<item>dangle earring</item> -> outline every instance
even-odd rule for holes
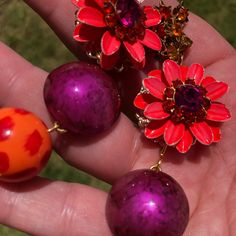
[[[148,169],[132,171],[121,178],[113,185],[108,197],[106,207],[107,222],[113,234],[119,236],[182,236],[188,223],[189,213],[189,206],[187,198],[182,188],[173,178],[161,171],[161,166],[167,147],[175,147],[179,153],[187,153],[196,142],[206,145],[219,142],[221,138],[219,123],[230,119],[230,112],[225,106],[216,100],[222,96],[229,90],[227,84],[217,81],[214,77],[204,75],[204,67],[199,64],[193,64],[189,67],[181,65],[183,61],[185,51],[192,45],[191,39],[186,36],[183,31],[185,25],[188,21],[188,10],[182,5],[184,1],[180,0],[178,6],[173,9],[167,5],[161,0],[158,6],[141,6],[136,0],[105,0],[101,1],[95,0],[91,1],[71,0],[79,9],[76,13],[76,25],[74,33],[74,39],[84,44],[84,49],[88,56],[96,59],[101,68],[106,69],[126,68],[131,66],[137,69],[144,69],[147,58],[144,48],[145,47],[155,55],[155,59],[162,64],[161,69],[152,70],[142,82],[142,88],[134,100],[134,105],[139,111],[136,115],[138,123],[146,138],[152,140],[161,146],[160,158],[157,164]]]
[[[189,205],[185,194],[180,186],[173,178],[162,172],[160,167],[167,147],[174,147],[181,153],[186,153],[197,141],[205,145],[209,145],[220,141],[221,137],[221,132],[219,127],[219,123],[229,120],[231,117],[229,110],[222,104],[216,100],[227,92],[228,88],[227,84],[217,81],[211,76],[204,77],[204,68],[199,64],[194,64],[189,67],[181,66],[171,60],[166,60],[163,64],[163,70],[155,70],[150,72],[147,78],[143,79],[143,86],[140,93],[135,97],[134,104],[140,111],[137,115],[138,122],[143,131],[145,137],[161,145],[161,151],[160,160],[148,170],[137,170],[129,173],[116,182],[110,191],[106,206],[107,218],[108,223],[114,235],[127,236],[137,235],[142,236],[146,235],[153,236],[181,236],[187,226],[189,214]]]

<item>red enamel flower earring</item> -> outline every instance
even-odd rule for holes
[[[86,53],[91,57],[96,59],[103,69],[112,69],[116,67],[120,68],[132,65],[139,69],[145,67],[146,58],[145,47],[150,50],[156,53],[160,60],[168,58],[180,61],[185,50],[191,46],[192,42],[183,32],[183,28],[188,19],[188,11],[181,4],[172,11],[170,7],[167,7],[161,2],[159,6],[141,6],[136,0],[130,0],[72,0],[72,3],[80,9],[76,13],[76,26],[74,32],[74,39],[84,44]]]
[[[223,82],[216,81],[212,76],[204,76],[204,68],[199,64],[193,64],[189,67],[179,65],[175,62],[171,60],[166,60],[163,64],[163,71],[159,70],[150,71],[148,78],[143,79],[143,85],[141,91],[134,100],[134,105],[141,111],[137,115],[140,124],[144,129],[144,133],[147,138],[158,141],[164,141],[166,145],[175,147],[180,153],[186,153],[196,141],[205,145],[209,145],[214,142],[219,142],[221,138],[221,134],[219,126],[219,122],[228,121],[231,117],[229,110],[224,105],[216,100],[223,96],[228,90],[228,85]]]

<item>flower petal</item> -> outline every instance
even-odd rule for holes
[[[190,133],[188,129],[185,129],[184,134],[182,138],[178,144],[177,143],[176,149],[181,153],[185,153],[189,151],[193,143],[193,137],[191,133]]]
[[[170,114],[166,113],[163,109],[162,102],[155,102],[150,104],[145,108],[144,113],[144,115],[148,118],[155,120],[159,120],[164,119],[170,116]]]
[[[155,97],[161,99],[162,101],[163,97],[163,94],[166,86],[158,79],[156,78],[147,78],[143,80],[143,86],[147,89],[149,93]]]
[[[95,4],[99,6],[101,8],[105,7],[104,6],[104,0],[93,0]],[[86,2],[90,2],[92,0],[85,0]]]
[[[179,124],[175,124],[170,120],[169,120],[166,125],[165,131],[164,134],[164,139],[167,145],[172,146],[176,145],[182,138],[184,134],[185,128],[184,124],[180,123]]]
[[[162,71],[157,69],[155,70],[153,70],[148,73],[149,78],[150,77],[154,77],[161,81],[162,81]]]
[[[108,31],[106,31],[103,36],[101,40],[101,46],[103,54],[107,55],[108,56],[113,54],[119,50],[121,44],[120,39],[119,41],[116,37],[112,36],[110,32]]]
[[[171,60],[166,60],[165,62],[164,60],[163,67],[163,71],[165,75],[165,77],[169,85],[171,85],[173,81],[177,79],[181,79],[181,72],[180,67],[175,61]]]
[[[204,78],[201,83],[202,86],[205,87],[210,84],[214,82],[216,82],[216,81],[213,77],[209,76],[208,76]]]
[[[188,68],[187,66],[180,66],[181,74],[181,80],[184,82],[185,81],[187,76]]]
[[[194,123],[193,126],[190,127],[190,129],[192,133],[199,142],[205,145],[210,145],[213,141],[214,139],[212,130],[210,126],[205,122],[200,122],[198,123]]]
[[[204,73],[204,69],[202,65],[198,64],[192,64],[189,68],[187,74],[187,76],[186,77],[190,79],[193,79],[197,85],[200,85],[203,78]]]
[[[211,126],[211,127],[213,134],[214,139],[213,142],[219,142],[221,139],[221,131],[219,127],[215,127]]]
[[[163,135],[165,130],[166,124],[167,123],[166,120],[162,120],[164,121],[153,121],[150,123],[148,125],[145,129],[144,131],[144,135],[149,139],[154,139],[159,137]]]
[[[111,55],[112,56],[107,56],[102,53],[101,54],[100,60],[100,64],[103,69],[109,70],[113,69],[116,65],[120,57],[119,51],[117,51],[117,52]]]
[[[154,32],[148,29],[146,29],[145,32],[144,38],[141,40],[139,41],[143,44],[149,48],[150,48],[157,51],[161,50],[162,46],[162,45],[161,41],[158,35]]]
[[[102,8],[104,3],[104,0],[71,0],[72,4],[73,4],[78,7],[78,8],[87,6],[91,7]]]
[[[151,6],[144,6],[144,12],[146,16],[145,26],[148,27],[154,26],[158,25],[161,21],[161,16],[158,10],[155,9]]]
[[[135,97],[134,102],[134,106],[142,110],[143,110],[150,104],[156,101],[156,100],[152,95],[144,93],[140,93]]]
[[[206,119],[208,120],[222,122],[229,120],[231,117],[229,110],[226,108],[224,104],[218,103],[213,103],[207,111],[207,115]]]
[[[207,92],[206,96],[212,100],[216,100],[224,95],[228,90],[228,85],[226,83],[222,82],[213,82],[211,83],[205,87],[207,91]]]
[[[133,44],[131,44],[126,41],[123,41],[124,45],[126,48],[128,52],[134,60],[138,62],[142,62],[145,58],[145,52],[143,47],[141,43],[139,42],[137,42]]]
[[[78,7],[82,7],[86,6],[86,0],[71,0],[72,4],[73,4]]]
[[[73,38],[78,41],[81,42],[85,42],[92,41],[96,40],[101,37],[104,32],[104,29],[91,26],[83,24],[79,24],[75,27],[74,34]]]
[[[92,7],[83,7],[78,11],[77,18],[80,22],[89,25],[99,27],[106,27],[106,24],[104,20],[104,16],[103,13],[96,9]]]
[[[134,59],[134,58],[129,55],[130,56],[130,60],[133,66],[136,70],[142,70],[144,68],[146,61],[145,56],[143,60],[144,61],[139,62]]]

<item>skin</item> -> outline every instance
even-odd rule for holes
[[[218,80],[227,82],[231,89],[222,101],[226,103],[232,114],[232,120],[224,124],[222,131],[222,140],[219,144],[206,147],[199,145],[195,145],[188,154],[183,156],[170,148],[162,167],[164,171],[173,177],[181,184],[187,195],[190,205],[190,220],[184,236],[232,236],[236,234],[236,152],[234,136],[236,132],[236,123],[234,118],[236,114],[236,82],[235,78],[236,70],[236,54],[234,48],[208,24],[196,16],[192,15],[185,31],[194,42],[184,62],[187,66],[196,61],[206,66],[206,74],[214,76]],[[0,222],[33,235],[51,236],[49,235],[111,236],[105,218],[105,205],[107,193],[82,184],[51,181],[37,177],[27,182],[19,184],[12,184],[0,183]],[[145,140],[138,130],[123,113],[111,131],[101,136],[83,140],[75,138],[53,136],[55,149],[72,165],[112,184],[116,180],[129,171],[139,168],[148,168],[158,160],[158,147]],[[0,43],[0,52],[1,56],[0,65],[0,102],[2,106],[21,107],[32,111],[44,120],[48,127],[52,126],[50,119],[42,98],[42,91],[47,72],[35,67],[2,43]],[[26,0],[27,4],[40,14],[67,46],[78,58],[83,59],[82,54],[73,40],[72,35],[75,9],[68,0],[40,0]]]

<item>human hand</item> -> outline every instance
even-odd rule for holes
[[[34,235],[79,235],[83,236],[102,235],[107,236],[111,235],[105,219],[105,203],[107,194],[99,190],[86,186],[46,180],[39,177],[25,183],[17,184],[1,184],[0,204],[1,208],[0,217],[1,222]],[[223,126],[223,139],[219,144],[208,147],[201,147],[197,145],[184,157],[174,151],[167,153],[166,161],[163,165],[164,171],[174,177],[184,188],[190,203],[190,221],[185,233],[186,236],[213,235],[234,235],[236,231],[235,225],[236,215],[234,208],[236,204],[236,187],[234,182],[236,173],[236,165],[233,134],[236,130],[234,119]],[[62,140],[57,137],[53,137],[55,147],[68,163],[111,183],[130,170],[140,168],[148,168],[157,161],[158,147],[144,140],[139,132],[123,113],[111,131],[98,137],[87,140],[69,139]],[[52,126],[42,98],[43,86],[47,73],[38,68],[34,67],[4,45],[0,44],[1,59],[0,64],[0,77],[1,81],[0,100],[3,106],[15,106],[24,108],[35,113],[45,121],[48,127]],[[231,88],[230,92],[225,98],[225,102],[235,116],[235,112],[233,109],[236,104],[233,95],[236,89],[234,78],[235,58],[234,49],[206,23],[191,14],[190,21],[185,31],[194,42],[185,60],[185,64],[200,63],[206,67],[206,73],[213,76],[219,80],[227,82]],[[74,14],[75,10],[69,1],[64,0],[59,2],[55,0],[49,2],[45,0],[40,1],[28,0],[27,3],[35,9],[51,26],[69,48],[79,57],[81,56],[76,43],[72,38]]]

